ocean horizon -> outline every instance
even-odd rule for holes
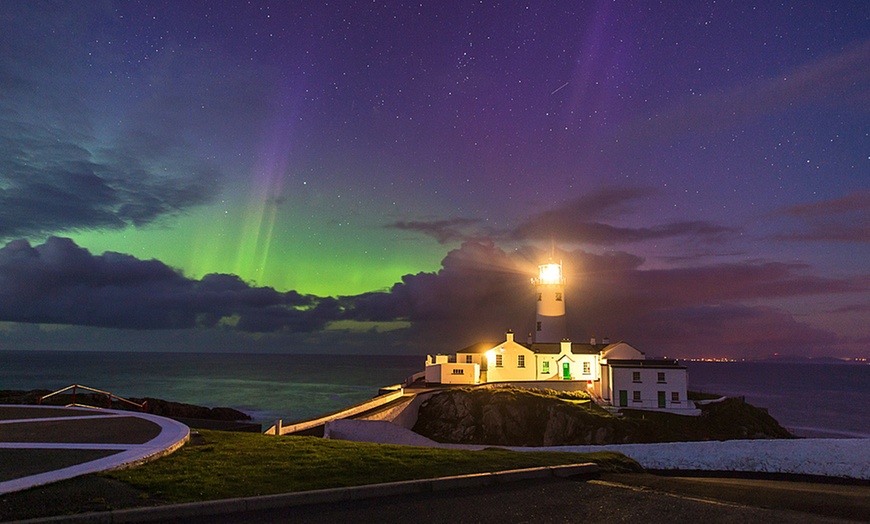
[[[425,355],[268,354],[260,353],[180,353],[85,351],[32,351],[0,350],[0,390],[59,389],[76,383],[107,391],[125,398],[150,397],[211,407],[229,407],[241,410],[266,427],[279,418],[286,422],[300,420],[332,412],[375,396],[380,387],[400,383],[413,373],[424,370]],[[724,363],[687,362],[690,390],[745,398],[747,402],[766,410],[799,437],[870,438],[870,366],[854,364],[808,363],[733,362]]]

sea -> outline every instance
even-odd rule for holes
[[[58,389],[74,384],[89,386],[127,398],[151,397],[212,407],[230,407],[243,411],[266,428],[279,418],[288,423],[332,412],[375,396],[380,387],[399,383],[424,367],[424,356],[198,353],[50,351],[8,351],[0,351],[0,390]],[[690,390],[744,398],[753,405],[764,408],[783,425],[800,437],[870,438],[870,365],[823,363],[715,362],[687,362]]]

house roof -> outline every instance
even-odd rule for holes
[[[484,353],[498,345],[498,343],[490,342],[479,342],[456,352],[459,353],[466,353],[477,354]]]
[[[657,359],[631,360],[610,359],[606,360],[609,366],[616,368],[657,368],[680,369],[686,369],[686,366],[679,364],[676,360],[670,359]]]
[[[571,354],[597,354],[607,345],[603,344],[575,343],[571,342]],[[531,345],[527,345],[533,352],[541,354],[559,354],[561,351],[561,343],[532,343]]]
[[[596,355],[614,344],[596,344],[573,342],[571,344],[571,353],[577,355]],[[526,348],[535,353],[558,355],[561,351],[561,343],[534,343],[530,344],[513,341],[518,345]],[[457,351],[457,353],[468,354],[482,354],[500,345],[505,343],[505,341],[500,342],[480,342]]]

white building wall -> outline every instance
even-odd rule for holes
[[[473,363],[477,364],[483,368],[486,361],[486,355],[479,353],[467,353],[457,352],[456,357],[456,363]]]
[[[513,334],[509,333],[506,341],[486,352],[487,382],[495,382],[536,380],[537,375],[535,354],[527,348],[513,341]]]
[[[575,361],[572,375],[575,380],[594,381],[600,379],[600,366],[598,360],[597,355],[575,355]]]
[[[480,368],[478,364],[452,363],[444,363],[427,365],[425,371],[426,375],[425,379],[427,383],[452,384],[476,384],[480,382]]]
[[[687,398],[687,374],[685,369],[675,369],[637,366],[639,367],[610,367],[611,384],[610,401],[613,406],[640,409],[689,409],[693,407]],[[659,373],[664,373],[664,380],[659,380]],[[664,393],[663,404],[660,399],[660,393]]]
[[[555,354],[537,354],[537,374],[538,380],[559,380],[560,368],[558,362],[559,355]]]
[[[425,383],[440,383],[441,377],[441,364],[431,364],[427,361],[425,369]]]
[[[534,338],[536,342],[559,342],[567,336],[567,328],[565,315],[564,284],[537,284],[536,289],[537,300],[535,333]]]

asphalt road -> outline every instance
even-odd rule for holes
[[[669,494],[647,488],[620,485],[608,480],[547,479],[538,481],[510,483],[465,491],[446,491],[358,501],[306,506],[267,511],[178,520],[187,523],[245,523],[284,522],[321,524],[330,523],[441,523],[447,524],[492,523],[506,524],[523,523],[660,523],[778,523],[793,524],[856,522],[816,514],[780,509],[772,509],[709,501]]]

